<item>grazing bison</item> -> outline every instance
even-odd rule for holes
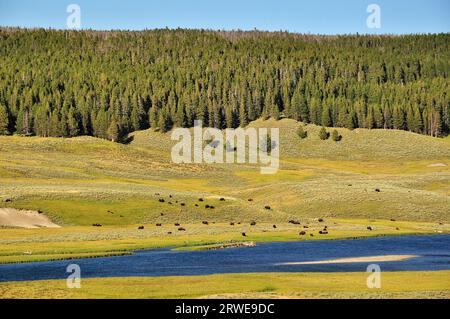
[[[242,232],[242,236],[246,237],[247,236],[245,232]]]
[[[323,218],[319,218],[318,221],[319,222],[324,222],[324,219]]]
[[[234,222],[230,222],[230,225],[233,226],[236,224]]]
[[[211,208],[210,207],[210,205],[206,204],[205,207],[207,209]]]
[[[208,221],[202,221],[202,224],[207,225],[209,224]]]
[[[273,228],[276,229],[278,227],[275,225],[273,225]]]
[[[179,226],[178,231],[186,231],[186,229],[182,227],[180,227]]]
[[[264,208],[268,210],[272,209],[271,208],[270,206],[266,205]]]
[[[371,231],[374,229],[370,226],[368,226],[367,229]]]
[[[161,199],[160,197],[159,202],[164,203],[165,201],[162,197]]]
[[[397,220],[393,219],[391,219],[389,220],[395,222]]]
[[[160,216],[164,216],[164,213],[160,213]]]
[[[323,231],[319,231],[319,234],[324,234],[322,235],[327,234],[329,233],[325,230],[321,230]]]
[[[215,207],[211,205],[209,208],[211,209],[215,209]]]
[[[377,192],[381,192],[381,190],[377,188],[374,190]]]
[[[155,193],[155,196],[160,196],[160,193]]]
[[[169,235],[173,233],[170,231],[166,233],[169,234]]]
[[[199,198],[198,200],[199,202],[203,202],[205,200],[203,198]]]
[[[172,198],[172,195],[170,193],[169,198]]]
[[[221,197],[220,200],[221,201],[225,201],[225,198]]]
[[[6,202],[12,202],[12,199],[11,198],[7,198],[3,201]]]
[[[40,210],[36,211],[39,213],[37,214],[42,214],[44,212]]]
[[[156,223],[156,227],[157,226],[159,227],[163,225],[160,223]]]
[[[174,226],[180,226],[180,224],[178,223],[174,223]]]
[[[300,222],[294,220],[290,220],[287,222],[295,225],[300,225]]]
[[[250,199],[247,200],[250,202],[252,202],[254,200],[250,198]]]
[[[305,231],[301,231],[300,230],[299,235],[303,236],[307,234],[306,233]]]
[[[310,236],[311,237],[313,237],[315,235],[311,233]]]
[[[181,206],[185,206],[185,203],[180,203]]]
[[[103,224],[95,223],[93,224],[92,225],[92,226],[97,227],[101,227],[102,225]]]
[[[310,227],[305,225],[302,227],[306,229]]]
[[[250,224],[251,226],[255,226],[256,224],[255,220],[254,222],[253,220]]]
[[[400,230],[399,227],[396,227],[396,230]]]
[[[144,229],[144,226],[139,226],[138,229],[140,230]]]
[[[172,202],[168,202],[169,205],[172,205]]]

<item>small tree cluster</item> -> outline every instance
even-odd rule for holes
[[[300,126],[297,130],[297,134],[301,139],[305,139],[307,136],[307,130],[306,132],[303,128],[303,126]]]
[[[319,130],[319,134],[318,134],[320,139],[323,140],[327,140],[329,138],[329,134],[326,129],[327,128],[323,127]]]

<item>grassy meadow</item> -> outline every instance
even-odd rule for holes
[[[280,127],[280,169],[276,175],[261,175],[256,164],[173,164],[170,160],[170,151],[175,142],[170,140],[170,132],[165,134],[149,130],[131,133],[129,144],[119,144],[91,137],[55,138],[0,136],[0,207],[39,210],[62,228],[30,229],[0,227],[0,263],[8,263],[104,256],[125,254],[137,249],[164,247],[180,247],[188,249],[221,243],[248,241],[253,242],[328,239],[391,235],[450,233],[450,141],[407,132],[390,130],[337,129],[342,136],[342,141],[320,140],[318,136],[319,127],[306,124],[307,139],[300,139],[296,133],[299,122],[285,119],[251,122],[250,127]],[[291,297],[425,297],[448,297],[449,283],[436,279],[449,276],[427,271],[428,280],[419,287],[405,281],[403,276],[418,275],[397,273],[385,274],[402,283],[399,288],[392,287],[381,293],[373,293],[363,288],[347,291],[348,281],[365,274],[294,274],[288,276],[272,273],[273,285],[263,280],[266,275],[222,275],[183,279],[172,278],[175,284],[165,286],[161,278],[121,278],[85,279],[89,290],[64,291],[62,281],[50,281],[39,287],[37,282],[0,284],[0,296],[55,297],[170,297],[241,296],[242,292],[254,297],[286,296]],[[325,224],[329,227],[329,235],[318,235]],[[191,283],[193,289],[179,289],[180,285]],[[334,286],[320,285],[321,280],[329,280]],[[179,231],[175,223],[181,224],[185,231]],[[290,220],[299,221],[301,225],[290,224]],[[117,289],[108,288],[113,280]],[[299,235],[300,229],[308,233],[304,236]],[[129,292],[129,284],[137,288]],[[189,295],[181,295],[181,291],[189,291]]]
[[[368,273],[288,273],[274,273],[226,274],[202,276],[160,277],[133,277],[82,279],[81,289],[67,289],[65,280],[58,280],[0,283],[0,294],[7,298],[254,298],[375,298],[450,298],[449,281],[442,278],[450,278],[450,271],[432,271],[428,272],[382,272],[381,289],[368,289],[366,283]]]

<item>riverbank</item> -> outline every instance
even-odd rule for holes
[[[366,283],[368,274],[364,272],[352,273],[288,273],[226,274],[202,276],[147,277],[93,278],[82,279],[80,289],[69,289],[66,285],[66,280],[54,280],[0,283],[0,297],[5,298],[102,298],[258,298],[391,298],[429,298],[450,299],[450,271],[421,271],[417,272],[382,272],[381,289],[369,289]]]
[[[195,224],[183,224],[185,231],[178,231],[175,225],[145,225],[144,230],[139,230],[137,225],[118,227],[113,226],[105,227],[86,227],[82,226],[54,228],[22,229],[0,229],[0,264],[85,258],[88,253],[90,257],[99,257],[127,253],[137,250],[172,247],[186,249],[195,249],[204,246],[214,245],[233,244],[245,241],[258,243],[267,242],[363,238],[381,236],[450,233],[450,225],[435,223],[380,220],[358,220],[328,219],[323,222],[312,220],[308,222],[308,228],[304,228],[305,225],[279,224],[273,229],[273,224],[265,223],[233,225],[222,223],[211,224],[207,226]],[[326,225],[328,234],[318,234]],[[299,235],[303,230],[306,235]],[[368,230],[368,225],[373,230]]]

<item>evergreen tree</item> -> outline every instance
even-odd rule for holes
[[[120,133],[119,128],[116,120],[113,118],[110,122],[109,126],[107,130],[107,138],[113,142],[118,142],[120,136],[119,131]]]
[[[327,140],[329,138],[329,134],[326,129],[327,128],[323,127],[319,130],[319,134],[318,134],[320,139],[323,140]]]
[[[333,130],[331,136],[332,136],[332,140],[336,142],[340,141],[342,138],[342,137],[338,132],[337,130]]]
[[[0,104],[0,135],[7,135],[10,133],[9,130],[9,116],[7,111],[6,106]]]
[[[303,126],[299,126],[299,128],[297,130],[297,134],[301,139],[305,139],[307,137],[307,133],[303,128]]]
[[[68,131],[68,135],[73,137],[78,135],[80,132],[80,124],[79,120],[78,115],[75,110],[75,108],[71,107],[69,110],[67,118]]]

